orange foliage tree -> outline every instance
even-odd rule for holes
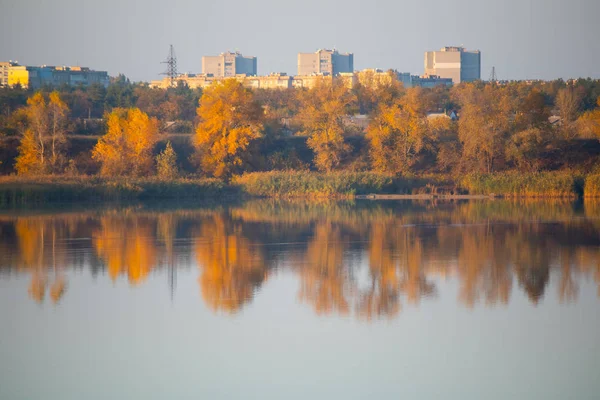
[[[353,96],[341,81],[336,80],[331,83],[327,81],[320,81],[315,87],[304,93],[302,100],[302,108],[300,113],[305,130],[309,137],[307,144],[315,153],[314,163],[319,170],[328,172],[338,167],[349,150],[349,146],[344,141],[344,118],[348,113],[348,109],[353,100]]]
[[[197,128],[194,143],[200,158],[200,164],[205,173],[218,177],[228,177],[239,169],[243,163],[243,155],[252,141],[260,137],[264,127],[263,123],[264,113],[260,104],[256,101],[252,92],[244,88],[241,83],[232,78],[210,86],[203,94],[200,100],[197,114],[201,121]]]
[[[126,110],[118,108],[112,111],[107,117],[107,133],[99,140],[92,153],[93,158],[102,164],[101,174],[109,176],[121,176],[126,175],[141,176],[147,174],[151,171],[153,163],[152,150],[158,139],[158,123],[156,119],[149,118],[147,114],[136,108]]]

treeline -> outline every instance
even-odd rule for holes
[[[0,131],[4,138],[2,156],[3,170],[21,175],[99,174],[110,177],[146,177],[156,175],[162,178],[209,176],[225,179],[248,172],[279,170],[374,172],[388,176],[405,177],[434,174],[456,177],[472,173],[479,174],[567,170],[582,174],[594,172],[600,150],[600,80],[494,83],[476,82],[432,89],[406,88],[390,73],[389,80],[367,76],[350,89],[340,81],[323,81],[311,89],[249,90],[234,79],[215,84],[203,91],[190,89],[183,84],[166,90],[149,88],[146,84],[133,84],[121,75],[108,86],[47,88],[35,93],[19,88],[0,88]],[[74,134],[91,134],[92,146],[75,155]]]

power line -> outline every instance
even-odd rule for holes
[[[177,70],[177,61],[173,45],[170,45],[169,55],[166,60],[161,63],[167,64],[167,70],[160,75],[165,75],[169,78],[170,82],[170,87],[176,87],[176,79],[178,75]]]
[[[496,66],[493,66],[490,74],[489,81],[492,82],[497,82],[498,79],[497,78],[495,67]]]

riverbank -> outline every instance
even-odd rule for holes
[[[32,177],[6,176],[0,178],[0,206],[32,205],[46,203],[123,201],[130,200],[159,200],[222,201],[247,197],[280,198],[310,198],[391,200],[410,199],[480,199],[501,197],[514,198],[561,198],[600,197],[600,175],[584,175],[568,171],[548,172],[526,174],[514,172],[456,177],[445,175],[435,175],[415,177],[398,177],[370,172],[345,172],[323,173],[304,171],[273,171],[249,173],[233,177],[229,182],[207,178],[183,178],[172,180],[162,180],[155,178],[134,179],[118,178],[105,178],[94,176],[48,176]]]

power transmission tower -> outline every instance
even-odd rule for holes
[[[494,83],[497,82],[497,77],[496,73],[495,66],[493,66],[490,74],[489,81]]]
[[[170,87],[176,87],[176,79],[178,75],[177,70],[177,60],[175,54],[173,45],[170,45],[170,49],[168,58],[161,64],[167,64],[167,70],[160,75],[165,75],[169,78],[170,82]]]

